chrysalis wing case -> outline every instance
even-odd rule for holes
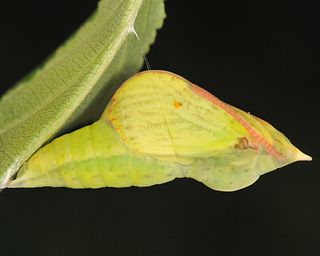
[[[15,178],[9,182],[8,187],[40,187],[45,186],[79,188],[146,186],[167,182],[177,178],[187,177],[195,179],[216,190],[225,191],[234,191],[248,186],[256,181],[260,175],[296,161],[312,159],[291,144],[287,138],[268,123],[221,101],[210,93],[179,76],[165,71],[147,71],[134,75],[120,87],[112,98],[100,119],[91,125],[60,137],[36,152],[22,167]]]

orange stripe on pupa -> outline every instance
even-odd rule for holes
[[[281,159],[281,154],[265,139],[254,130],[250,124],[239,115],[232,109],[216,97],[204,89],[192,83],[191,88],[197,95],[198,95],[202,97],[224,110],[230,115],[238,121],[248,132],[252,137],[254,141],[263,146],[266,151],[277,159]]]

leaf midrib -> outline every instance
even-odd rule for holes
[[[97,82],[108,65],[110,64],[117,54],[119,49],[120,49],[128,36],[131,32],[131,26],[133,26],[134,22],[141,7],[142,2],[141,0],[137,0],[138,7],[131,10],[139,10],[137,11],[131,11],[131,15],[127,16],[127,20],[132,21],[128,23],[124,21],[124,24],[133,24],[130,26],[124,26],[119,36],[117,36],[118,40],[115,40],[116,43],[103,55],[104,50],[103,49],[99,52],[98,56],[91,61],[86,67],[85,70],[89,69],[93,66],[97,59],[103,59],[104,61],[100,66],[97,71],[92,77],[89,82],[90,86],[85,87],[87,89],[81,93],[82,97],[77,97],[77,103],[83,101],[86,96],[93,86]],[[46,102],[41,104],[37,109],[28,113],[21,119],[19,119],[8,126],[4,129],[0,131],[1,135],[12,129],[27,120],[39,113],[42,110],[49,105],[56,99],[60,97],[66,91],[72,87],[71,85],[79,80],[81,73],[80,73],[70,81],[70,86],[66,87],[62,87],[54,96],[48,98]],[[63,116],[70,116],[76,109],[79,104],[73,104],[65,111]],[[55,128],[61,126],[61,122],[57,123],[58,119],[54,121],[56,122]],[[102,57],[100,55],[102,52]],[[65,120],[61,120],[62,122]],[[72,108],[70,107],[75,106]]]

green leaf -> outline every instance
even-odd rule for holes
[[[101,0],[96,11],[80,29],[50,57],[46,63],[34,71],[3,96],[0,101],[0,188],[37,149],[45,142],[61,131],[96,119],[107,103],[110,96],[119,84],[140,69],[143,63],[143,57],[140,51],[148,52],[150,44],[154,42],[157,29],[161,27],[165,16],[163,0]],[[139,36],[140,40],[133,34],[134,29]]]

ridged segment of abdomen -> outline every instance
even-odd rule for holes
[[[65,182],[70,180],[71,176],[74,183],[78,182],[79,186],[87,186],[85,174],[78,166],[77,163],[86,161],[101,156],[109,156],[112,154],[126,154],[127,150],[124,146],[116,142],[115,134],[109,125],[99,120],[93,124],[82,128],[74,132],[62,136],[54,140],[50,143],[37,151],[22,167],[18,173],[17,178],[10,183],[9,186],[13,187],[28,187],[51,186],[55,187],[60,186],[69,186]]]
[[[114,132],[113,128],[103,121],[99,120],[91,126],[87,126],[70,134],[67,134],[55,140],[35,153],[19,172],[17,178],[10,183],[8,187],[41,187],[46,186],[59,187],[82,188],[119,187],[138,186],[148,186],[169,181],[177,176],[178,165],[172,163],[157,160],[146,156],[138,155],[131,151],[118,139],[118,135]]]
[[[147,186],[149,186],[166,182],[173,180],[176,176],[176,168],[163,164],[159,164],[158,161],[148,160],[142,159],[128,155],[122,155],[124,156],[101,157],[79,162],[72,163],[64,166],[58,170],[54,170],[52,171],[60,173],[63,180],[63,186],[74,188],[90,188],[113,187]]]

